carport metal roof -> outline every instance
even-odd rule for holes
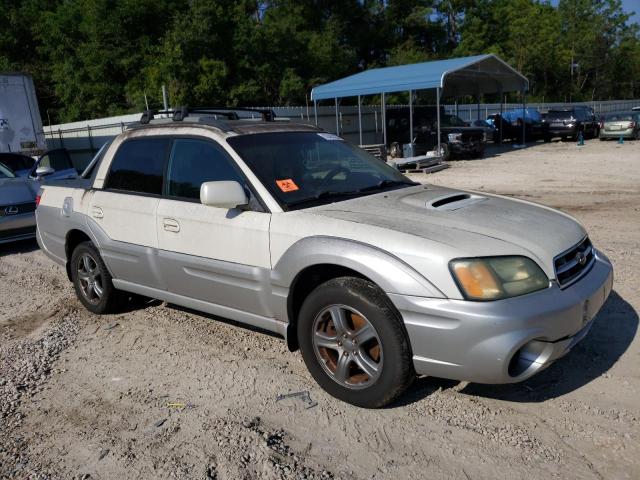
[[[368,70],[313,88],[311,94],[312,100],[317,101],[327,99],[425,89],[439,88],[441,96],[445,97],[516,91],[525,93],[528,89],[528,79],[494,54],[481,55],[374,69]]]

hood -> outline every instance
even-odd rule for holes
[[[0,179],[0,206],[4,206],[35,201],[35,198],[39,185],[33,180],[26,178],[16,177],[18,178],[6,178]]]
[[[427,239],[447,246],[454,256],[527,255],[537,261],[547,274],[554,276],[553,258],[578,243],[587,234],[582,226],[573,218],[561,212],[529,202],[481,193],[469,192],[428,185],[421,185],[382,193],[313,208],[315,214],[384,228]],[[389,246],[389,251],[394,251],[393,246]]]

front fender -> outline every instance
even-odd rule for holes
[[[314,236],[299,240],[286,250],[273,268],[271,276],[272,285],[282,290],[288,290],[298,274],[306,268],[314,265],[329,264],[350,268],[373,281],[385,292],[422,297],[445,298],[444,294],[431,283],[409,265],[400,259],[385,251],[367,244],[352,240],[323,236]]]

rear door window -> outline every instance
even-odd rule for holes
[[[164,166],[171,146],[171,138],[154,138],[134,139],[125,141],[118,149],[111,163],[105,186],[106,189],[136,193],[158,195],[162,195]]]

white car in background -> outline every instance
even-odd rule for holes
[[[45,254],[64,267],[83,306],[97,314],[113,311],[132,292],[269,330],[285,337],[291,350],[299,349],[312,376],[331,395],[362,407],[379,407],[394,401],[418,374],[487,383],[507,383],[525,380],[568,353],[587,333],[613,286],[611,262],[592,245],[583,227],[568,215],[533,203],[493,195],[417,184],[368,153],[317,127],[274,120],[272,112],[263,111],[263,121],[238,119],[234,111],[177,110],[172,119],[154,120],[148,111],[138,125],[119,135],[78,179],[43,186],[37,211],[38,241]]]

